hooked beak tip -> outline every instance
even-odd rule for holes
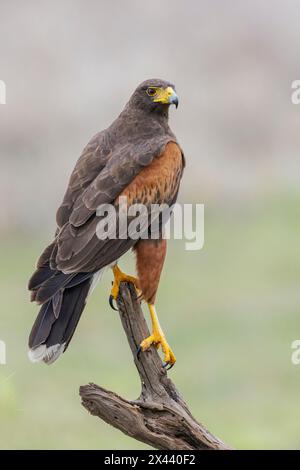
[[[175,105],[176,109],[178,108],[179,100],[177,95],[176,95],[172,96],[172,97],[170,101],[170,103]]]

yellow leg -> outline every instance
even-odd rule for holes
[[[152,326],[152,334],[141,342],[140,347],[143,352],[148,349],[153,343],[158,349],[161,345],[164,355],[164,360],[166,364],[172,366],[176,363],[176,358],[172,350],[168,344],[159,322],[156,312],[155,306],[152,304],[148,304],[149,309],[151,318]]]
[[[138,280],[136,277],[128,275],[122,272],[119,267],[116,264],[113,268],[114,280],[111,292],[111,296],[115,301],[117,298],[119,293],[120,283],[123,282],[132,282],[138,291]]]

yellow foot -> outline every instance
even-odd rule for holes
[[[164,334],[159,323],[154,304],[149,304],[149,309],[152,323],[153,331],[151,335],[143,340],[140,345],[140,350],[145,351],[153,344],[157,348],[161,347],[164,354],[164,363],[165,361],[164,367],[168,365],[170,366],[169,368],[173,367],[176,361],[176,358],[172,350],[167,342]]]
[[[137,291],[138,296],[140,292],[138,288],[138,280],[136,277],[128,275],[122,272],[116,264],[113,268],[114,280],[109,299],[110,306],[115,310],[116,310],[114,306],[113,305],[113,300],[116,300],[118,296],[121,282],[131,282],[135,287]]]

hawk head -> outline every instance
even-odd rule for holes
[[[162,114],[166,114],[170,105],[173,104],[177,107],[179,102],[178,97],[175,91],[175,86],[169,82],[159,79],[150,79],[141,83],[136,89],[131,97],[129,102],[130,106],[141,109],[151,112],[157,112]]]

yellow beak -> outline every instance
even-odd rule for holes
[[[153,101],[156,102],[164,104],[174,104],[177,109],[178,105],[178,101],[179,103],[178,97],[176,93],[172,87],[168,87],[166,88],[161,88],[157,90],[157,93]]]

